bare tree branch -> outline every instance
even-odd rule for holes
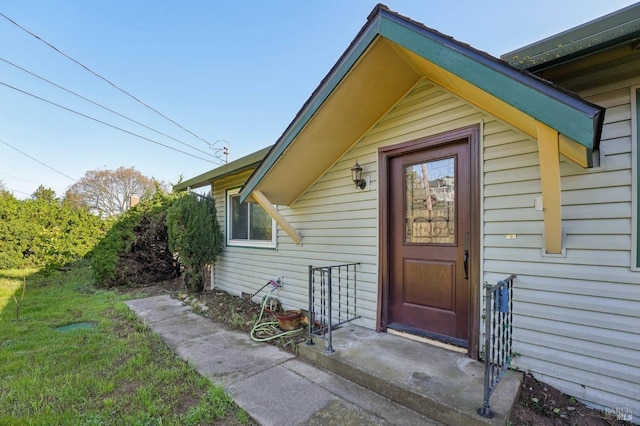
[[[121,167],[115,170],[90,170],[80,179],[68,189],[65,195],[65,202],[80,208],[86,208],[95,213],[105,217],[118,215],[126,211],[130,206],[131,197],[135,195],[142,199],[152,196],[158,188],[162,191],[166,190],[166,185],[154,179],[143,175],[133,167],[127,168]]]

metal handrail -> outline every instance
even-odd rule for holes
[[[477,412],[488,419],[493,417],[490,407],[489,400],[499,382],[510,366],[513,356],[513,335],[512,331],[513,315],[513,281],[516,276],[512,275],[494,285],[485,284],[485,364],[483,405]]]
[[[357,275],[356,266],[361,263],[350,263],[337,265],[317,267],[309,266],[309,336],[307,344],[313,345],[313,335],[327,335],[327,353],[333,353],[332,338],[332,330],[338,326],[358,318],[356,307],[357,285]],[[334,285],[334,271],[337,279],[337,290]],[[334,296],[337,296],[337,304],[334,305]],[[317,283],[316,275],[320,275]],[[333,316],[337,313],[337,320]]]

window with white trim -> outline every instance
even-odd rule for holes
[[[252,202],[240,202],[239,188],[227,191],[227,216],[226,237],[227,245],[232,246],[259,247],[275,248],[276,244],[276,223],[259,204]]]

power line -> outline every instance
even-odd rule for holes
[[[7,146],[22,154],[31,159],[52,170],[57,173],[75,182],[77,180],[56,169],[37,159],[15,147],[5,141],[1,139],[0,138],[0,143],[2,143]]]
[[[25,91],[3,82],[0,82],[0,85],[10,88],[19,92],[55,106],[104,125],[131,135],[150,142],[195,158],[215,164],[217,164],[212,161],[173,147],[138,134],[106,122],[75,110],[61,105],[54,102]]]
[[[6,190],[13,193],[13,192],[17,192],[22,194],[29,195],[29,196],[33,194],[30,194],[26,192],[18,190],[11,188],[6,188]]]
[[[218,157],[198,148],[146,125],[109,108],[83,96],[75,92],[53,82],[12,62],[0,57],[0,60],[16,68],[52,85],[60,89],[92,104],[97,106],[118,116],[143,127],[156,133],[171,139],[175,141],[214,158],[219,159]]]
[[[11,177],[17,179],[25,181],[31,183],[39,185],[42,185],[38,182],[37,182],[27,179],[17,176],[2,172],[0,172],[0,174]]]
[[[34,33],[23,27],[8,17],[4,14],[0,12],[0,15],[17,27],[34,37],[68,59],[80,66],[95,76],[101,79],[113,87],[134,100],[162,117],[205,143],[211,148],[214,145],[181,125],[147,104],[101,75],[91,69],[65,53],[50,43],[46,41]]]

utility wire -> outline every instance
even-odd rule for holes
[[[77,180],[56,169],[24,152],[1,139],[0,138],[0,143],[2,143],[7,146],[22,154],[31,159],[46,167],[63,176],[75,182],[77,181]]]
[[[39,185],[41,185],[41,183],[37,182],[27,179],[17,176],[2,172],[0,172],[0,174],[11,177],[17,179],[25,181],[31,183]]]
[[[2,61],[43,81],[92,104],[97,106],[118,116],[143,127],[156,133],[171,139],[179,143],[189,147],[206,155],[219,159],[218,157],[210,153],[189,144],[144,124],[109,108],[83,96],[75,92],[53,82],[16,64],[10,61],[0,57],[0,61]]]
[[[27,29],[23,27],[16,22],[0,12],[0,16],[1,16],[19,28],[37,39],[68,59],[80,66],[95,76],[101,79],[119,91],[133,99],[137,102],[154,112],[175,125],[185,131],[207,144],[211,148],[214,146],[206,140],[181,125],[154,108],[147,104],[101,75],[91,69],[65,53],[53,45]]]
[[[27,195],[33,195],[26,192],[18,190],[11,188],[6,188],[6,190],[13,193],[14,192],[16,192]]]
[[[0,82],[0,85],[10,88],[19,92],[55,106],[104,125],[150,142],[167,148],[195,158],[215,164],[215,162],[178,149],[168,145],[141,135],[106,122],[75,110],[61,105],[54,102],[25,91],[3,82]]]

